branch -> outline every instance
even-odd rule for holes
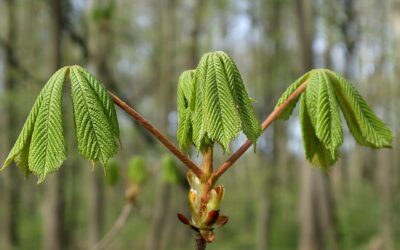
[[[294,100],[299,97],[300,94],[305,90],[307,85],[307,81],[302,84],[288,97],[286,101],[282,103],[279,107],[275,108],[262,124],[262,130],[265,131],[273,121],[275,121],[286,107]],[[213,174],[210,179],[210,184],[214,184],[222,174],[226,171],[245,153],[252,144],[248,139],[238,150],[231,155],[229,159],[224,162]]]
[[[113,225],[110,231],[106,234],[102,240],[97,243],[96,244],[92,249],[93,250],[101,250],[106,249],[108,245],[112,242],[126,223],[127,220],[131,212],[133,207],[133,203],[132,202],[128,202],[124,205],[123,209],[118,217],[118,218]]]
[[[196,242],[196,248],[194,249],[199,250],[205,250],[206,248],[207,243],[203,238],[200,233],[197,233],[195,240]]]
[[[151,124],[145,119],[136,111],[115,95],[110,92],[109,93],[113,100],[116,105],[117,105],[145,128],[153,135],[171,152],[188,168],[199,178],[201,179],[203,175],[203,171],[192,161],[181,151],[167,138],[155,127]]]

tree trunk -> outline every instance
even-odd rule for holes
[[[303,164],[302,169],[300,199],[300,236],[299,249],[303,250],[315,250],[328,248],[328,246],[334,249],[338,249],[337,242],[339,239],[337,234],[335,217],[334,202],[328,179],[320,170],[313,169],[307,164]],[[313,9],[312,0],[296,0],[296,13],[298,18],[300,43],[302,54],[302,71],[307,71],[313,68],[314,62],[314,56],[312,46],[314,32]],[[330,246],[327,243],[331,242]]]
[[[113,17],[114,9],[112,1],[108,0],[102,0],[98,1],[90,0],[88,3],[89,5],[87,17],[87,21],[89,26],[89,37],[88,41],[89,57],[88,63],[89,68],[107,88],[112,91],[116,91],[117,87],[114,81],[108,64],[108,60],[113,52],[112,28],[110,22]],[[89,234],[89,243],[91,247],[100,240],[104,231],[105,215],[105,195],[103,170],[96,167],[95,171],[89,173],[89,223],[88,228]],[[103,9],[105,14],[107,11],[109,14],[93,18],[93,12],[97,9]]]
[[[259,73],[263,76],[261,80],[263,85],[267,81],[271,83],[267,88],[263,88],[265,100],[264,106],[269,107],[274,106],[275,97],[280,90],[277,83],[282,82],[283,74],[281,74],[283,45],[281,45],[282,41],[282,35],[281,18],[283,6],[283,1],[275,0],[273,1],[262,1],[260,6],[254,5],[254,13],[261,11],[261,20],[266,20],[262,23],[264,34],[264,40],[266,40],[272,45],[273,50],[267,54],[263,43],[260,52],[256,52],[256,57],[262,66]],[[261,199],[258,218],[258,229],[257,250],[265,250],[269,248],[270,240],[270,229],[274,215],[274,208],[273,203],[280,200],[273,197],[276,192],[279,184],[280,186],[278,174],[286,168],[288,158],[286,144],[287,140],[286,125],[283,123],[275,123],[273,126],[273,148],[271,157],[272,161],[272,165],[267,167],[261,165],[260,174],[264,175],[261,189],[265,191]],[[257,20],[256,16],[254,19]]]
[[[64,177],[61,171],[54,173],[48,177],[45,183],[45,197],[43,215],[44,220],[42,240],[44,250],[59,250],[64,249],[65,238],[64,225],[65,224],[64,215],[65,199],[63,189],[63,181]],[[52,0],[48,3],[50,4],[51,18],[51,26],[50,30],[51,38],[49,46],[50,48],[50,56],[49,63],[53,71],[54,72],[61,67],[62,63],[62,18],[63,13],[62,8],[62,2],[57,0]]]
[[[174,71],[174,47],[175,21],[174,16],[176,5],[176,0],[164,0],[160,2],[160,18],[161,16],[159,47],[159,81],[158,79],[159,89],[158,95],[160,102],[158,103],[159,109],[159,119],[160,128],[164,133],[168,131],[168,113],[174,108],[174,104],[172,100],[174,100],[175,92],[172,83],[172,79]],[[162,181],[157,191],[155,205],[153,213],[153,218],[150,235],[148,241],[148,250],[158,250],[162,249],[162,243],[165,239],[164,231],[165,231],[167,221],[165,217],[170,205],[171,188],[169,183]]]
[[[5,108],[6,131],[8,148],[12,148],[16,140],[16,136],[15,125],[17,124],[13,97],[15,88],[17,87],[16,72],[14,59],[17,36],[17,25],[15,1],[11,0],[7,0],[7,20],[8,24],[7,29],[7,43],[5,47],[5,66],[4,70],[5,76],[4,83],[5,81],[5,93],[7,97]],[[4,197],[4,201],[3,203],[6,207],[4,222],[5,228],[5,244],[2,246],[6,249],[16,248],[19,244],[18,231],[19,205],[19,201],[20,193],[19,189],[20,185],[20,176],[18,176],[18,170],[14,163],[7,170],[5,173],[5,189],[3,193]]]

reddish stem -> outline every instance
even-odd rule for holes
[[[247,140],[238,150],[231,155],[229,159],[228,159],[214,172],[210,178],[210,183],[214,184],[222,174],[230,168],[248,149],[252,145],[251,141]],[[306,89],[307,83],[308,82],[304,82],[288,97],[286,101],[276,108],[271,113],[262,124],[262,129],[263,131],[268,128],[271,123],[277,119],[284,109]]]
[[[153,135],[169,150],[188,168],[200,179],[201,179],[203,175],[203,171],[181,151],[166,137],[155,127],[151,124],[136,111],[131,107],[110,91],[108,93],[112,98],[115,104],[117,105],[129,115],[138,122]]]

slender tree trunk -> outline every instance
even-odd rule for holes
[[[175,25],[174,16],[176,5],[176,0],[164,0],[160,2],[161,32],[160,30],[159,57],[159,90],[158,94],[159,98],[160,121],[159,122],[161,131],[167,132],[168,128],[168,113],[172,110],[174,105],[172,100],[174,100],[175,92],[172,86],[172,80],[174,69],[174,59],[173,55],[174,51],[174,43]],[[170,206],[171,188],[169,183],[162,181],[157,191],[152,224],[150,235],[148,241],[148,250],[157,250],[162,249],[162,243],[165,239],[164,231],[168,220],[166,220],[167,213],[165,211],[169,210]]]
[[[115,92],[117,88],[114,81],[109,67],[108,60],[113,52],[113,45],[111,21],[114,13],[113,4],[111,0],[99,0],[101,1],[89,0],[89,12],[87,18],[89,29],[88,50],[89,48],[89,67],[98,77],[101,82],[109,89]],[[96,167],[95,171],[89,173],[89,224],[88,228],[89,234],[89,243],[91,247],[100,240],[104,231],[105,215],[105,205],[104,174],[102,169]],[[93,18],[92,12],[96,9],[107,9],[111,14]]]
[[[302,164],[301,174],[300,203],[300,231],[299,250],[313,250],[324,249],[321,240],[318,234],[318,223],[313,200],[315,196],[315,178],[312,169],[307,164]],[[302,53],[302,71],[307,71],[313,68],[314,61],[312,47],[313,33],[312,0],[296,0],[296,5],[295,6],[298,19],[298,32],[300,43],[300,49]]]
[[[45,183],[45,196],[43,216],[44,219],[42,240],[44,250],[59,250],[64,249],[65,238],[64,225],[65,224],[64,215],[65,199],[63,189],[63,175],[61,171],[54,173],[48,177]],[[51,41],[49,45],[51,58],[49,60],[53,72],[62,66],[62,46],[61,42],[62,36],[62,16],[63,14],[61,1],[55,0],[50,0],[51,22],[51,26],[50,30],[51,34]]]
[[[282,40],[281,17],[283,5],[282,1],[277,0],[269,1],[261,1],[261,6],[255,6],[254,12],[261,11],[262,20],[266,21],[262,23],[264,30],[264,40],[268,40],[273,47],[272,53],[265,53],[264,45],[262,44],[260,61],[262,66],[260,74],[263,74],[262,81],[263,84],[266,80],[272,84],[268,86],[268,89],[264,89],[265,102],[264,106],[270,107],[274,105],[273,101],[276,94],[280,89],[276,83],[282,82],[283,75],[281,74],[282,52],[283,47],[281,44]],[[280,184],[278,174],[280,169],[286,168],[288,155],[287,156],[286,141],[287,136],[286,129],[286,125],[282,123],[277,123],[273,125],[273,138],[272,165],[267,168],[263,165],[261,171],[264,176],[261,189],[266,191],[261,198],[258,219],[258,231],[257,250],[264,250],[269,249],[270,233],[270,229],[274,215],[274,202],[279,200],[273,198]]]
[[[16,30],[17,26],[16,11],[15,1],[11,0],[7,0],[7,20],[8,24],[7,31],[7,46],[5,46],[5,70],[4,68],[5,76],[5,92],[7,97],[5,106],[7,139],[8,148],[12,147],[16,140],[15,125],[17,124],[13,97],[15,88],[17,87],[16,72],[14,60],[16,42],[17,38]],[[18,230],[19,207],[20,193],[19,188],[20,178],[17,174],[18,170],[14,163],[6,172],[6,182],[5,191],[3,192],[4,198],[4,203],[6,207],[4,222],[6,230],[5,233],[5,249],[10,249],[15,248],[19,245]]]
[[[332,242],[329,246],[334,249],[338,249],[337,242],[339,239],[337,235],[333,196],[332,196],[328,178],[321,171],[310,168],[309,164],[303,164],[302,168],[300,202],[300,237],[299,248],[302,250],[313,250],[324,249],[328,247],[328,242]],[[312,48],[314,23],[313,18],[313,9],[312,0],[296,0],[296,13],[298,18],[299,30],[299,37],[302,54],[303,71],[307,71],[313,68],[314,60],[314,56]]]

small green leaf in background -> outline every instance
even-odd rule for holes
[[[110,159],[107,164],[104,166],[105,168],[106,181],[108,185],[113,186],[119,181],[120,177],[120,166],[119,161],[118,161],[115,159]]]
[[[303,141],[306,157],[312,164],[327,168],[335,163],[339,157],[340,147],[343,141],[343,137],[342,124],[340,116],[340,110],[342,111],[346,120],[348,127],[358,144],[374,148],[390,147],[393,137],[392,132],[383,121],[376,116],[359,93],[354,86],[337,73],[326,69],[316,69],[306,73],[301,77],[287,89],[278,101],[276,108],[286,101],[291,94],[302,84],[308,84],[303,93],[287,107],[281,113],[280,118],[287,119],[293,111],[296,102],[301,98],[300,119]]]
[[[178,168],[178,167],[175,160],[169,154],[165,154],[162,158],[161,160],[162,176],[163,180],[168,183],[175,184],[179,183],[181,179],[179,175]]]
[[[57,71],[53,75],[48,81],[40,93],[28,117],[16,142],[9,154],[1,170],[8,166],[14,160],[27,178],[30,172],[39,177],[39,184],[48,174],[57,170],[66,158],[66,150],[63,132],[61,103],[62,105],[62,92],[66,75],[69,67],[64,67]]]
[[[255,115],[251,100],[248,95],[237,67],[233,60],[225,53],[221,51],[216,51],[203,55],[194,73],[194,80],[189,77],[187,72],[182,74],[178,88],[178,107],[180,115],[178,137],[179,143],[183,149],[187,149],[190,137],[188,132],[192,132],[192,141],[196,146],[197,150],[201,151],[215,142],[219,143],[225,151],[229,151],[229,143],[242,131],[254,144],[261,133],[261,127],[259,122]],[[188,120],[187,116],[191,116],[191,131],[189,128]],[[183,112],[189,107],[190,111]]]
[[[100,161],[103,165],[117,152],[117,139],[119,136],[118,124],[114,105],[104,86],[97,81],[88,71],[79,66],[75,65],[70,67],[71,88],[72,88],[71,94],[72,98],[76,133],[78,144],[78,151],[83,157],[89,160]]]
[[[130,181],[137,184],[141,184],[146,181],[147,177],[148,179],[149,174],[144,158],[140,156],[135,156],[130,159],[128,166],[128,177]]]

